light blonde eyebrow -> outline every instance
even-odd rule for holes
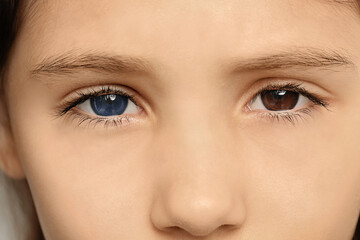
[[[59,76],[68,76],[72,74],[77,74],[86,71],[90,71],[105,74],[146,73],[150,74],[155,71],[149,60],[144,58],[128,56],[90,53],[75,54],[71,52],[55,56],[46,57],[40,63],[36,64],[30,72],[32,77],[44,75]],[[231,61],[222,65],[226,67],[225,71],[233,73],[238,72],[267,70],[296,68],[302,70],[317,68],[316,69],[334,70],[340,67],[356,67],[348,55],[335,50],[328,50],[313,48],[299,48],[291,51],[280,51],[270,54],[265,54],[261,56],[247,59],[241,58],[231,59]]]
[[[104,73],[143,73],[147,72],[148,73],[152,72],[152,67],[149,61],[143,58],[118,55],[112,55],[105,53],[86,53],[76,54],[72,52],[68,52],[63,54],[47,57],[33,67],[30,73],[32,77],[42,75],[66,75],[78,73],[84,71],[92,71]]]
[[[331,4],[337,4],[350,7],[354,7],[359,6],[359,0],[323,0],[326,1]]]
[[[335,50],[326,50],[314,48],[301,48],[291,51],[281,51],[277,53],[267,54],[263,56],[247,59],[240,59],[229,64],[230,66],[230,72],[242,72],[246,71],[267,70],[282,69],[297,68],[303,70],[313,68],[322,69],[326,69],[330,70],[335,68],[344,66],[349,67],[353,67],[357,66],[350,60],[350,57],[345,54]]]
[[[320,1],[323,3],[335,8],[341,7],[346,8],[352,11],[358,16],[360,13],[360,0],[317,0]],[[311,0],[309,1],[313,1],[315,0]]]

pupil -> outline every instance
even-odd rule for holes
[[[291,91],[281,90],[269,90],[262,93],[261,94],[261,99],[264,105],[267,110],[278,111],[288,110],[293,109],[296,105],[298,101],[299,97],[299,93]]]
[[[106,116],[121,115],[126,110],[128,103],[128,97],[119,95],[107,94],[109,95],[103,95],[94,97],[90,99],[90,103],[91,107],[95,114],[99,115],[100,116]]]

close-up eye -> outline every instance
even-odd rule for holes
[[[301,84],[296,84],[289,83],[285,84],[271,84],[265,87],[258,91],[247,106],[249,110],[265,110],[273,112],[289,111],[290,110],[308,106],[310,104],[316,105],[320,105],[325,107],[328,105],[325,100],[316,94],[311,93],[301,86]]]
[[[128,123],[133,120],[135,116],[139,115],[144,109],[139,105],[135,99],[135,96],[123,90],[116,87],[110,86],[105,87],[101,85],[100,89],[92,88],[84,91],[77,91],[74,98],[58,107],[57,116],[73,116],[80,119],[79,125],[87,122],[88,124],[92,123],[95,125],[102,122],[105,126],[111,123],[114,125]]]
[[[261,110],[261,109],[273,111],[283,111],[290,110],[296,108],[301,107],[311,102],[308,98],[297,92],[285,90],[265,90],[256,96],[250,106],[251,110]]]
[[[271,120],[277,120],[282,119],[287,120],[293,123],[299,118],[303,118],[310,115],[316,106],[321,106],[327,109],[328,104],[326,100],[317,94],[311,93],[299,84],[286,83],[288,84],[271,84],[258,91],[247,105],[247,110],[251,112],[256,112],[260,113],[260,117],[264,117]]]
[[[125,114],[134,114],[138,112],[138,108],[132,100],[130,100],[128,96],[121,95],[115,94],[108,94],[92,97],[77,106],[80,109],[86,112],[94,115],[103,116],[113,116]]]

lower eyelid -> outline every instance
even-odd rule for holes
[[[301,95],[303,96],[300,103],[298,102],[294,108],[289,110],[279,111],[270,111],[266,109],[251,109],[250,105],[252,101],[251,101],[243,108],[242,112],[246,115],[252,119],[256,119],[264,121],[268,123],[274,123],[272,122],[283,124],[287,123],[291,123],[293,125],[297,124],[298,122],[308,120],[309,118],[313,118],[313,112],[319,110],[324,107],[312,101],[305,96]],[[326,106],[325,109],[329,110]],[[253,99],[256,100],[256,98]]]
[[[75,108],[71,109],[65,117],[66,118],[70,118],[71,122],[76,121],[77,126],[82,127],[94,127],[92,128],[99,127],[124,127],[129,125],[136,124],[140,122],[139,118],[127,114],[107,117],[102,117],[92,116],[75,107]]]
[[[287,123],[291,123],[293,126],[301,120],[301,121],[305,121],[309,117],[313,118],[312,117],[312,109],[314,106],[312,107],[308,107],[299,109],[295,111],[289,111],[271,112],[267,111],[257,112],[256,114],[257,118],[267,121],[281,123],[279,122]]]

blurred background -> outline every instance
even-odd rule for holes
[[[32,206],[32,202],[26,180],[13,180],[7,177],[4,173],[0,171],[0,240],[25,240],[36,239],[33,232],[34,230],[34,226],[37,226],[37,221],[34,217],[34,211]]]

